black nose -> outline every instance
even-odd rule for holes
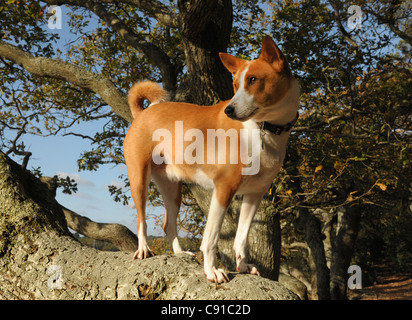
[[[234,107],[230,105],[228,105],[225,109],[224,111],[225,113],[228,117],[232,117],[234,115],[234,111],[235,111]]]

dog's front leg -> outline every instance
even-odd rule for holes
[[[204,271],[207,278],[210,282],[220,283],[229,281],[228,277],[223,270],[217,268],[216,257],[216,248],[227,205],[231,198],[231,195],[228,195],[229,201],[220,201],[218,200],[217,193],[220,197],[223,195],[218,193],[215,188],[212,198],[209,212],[201,246],[200,249],[203,253],[204,261]],[[224,206],[220,203],[224,202]]]
[[[154,254],[149,247],[147,243],[147,225],[145,221],[144,220],[138,222],[138,241],[139,239],[138,246],[138,250],[134,253],[133,258],[133,260],[138,259],[140,260],[145,259],[149,257],[154,256]]]
[[[246,247],[249,230],[254,216],[257,210],[263,196],[263,194],[246,194],[243,198],[236,236],[234,243],[234,248],[236,255],[236,262],[237,266],[236,268],[238,272],[245,273],[260,275],[260,274],[255,265],[247,263]]]

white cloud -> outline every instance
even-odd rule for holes
[[[72,195],[75,197],[76,197],[87,200],[93,200],[94,198],[93,196],[88,193],[82,192],[77,192]]]
[[[87,186],[93,186],[94,188],[95,184],[92,181],[86,180],[82,178],[81,178],[79,174],[75,173],[70,174],[65,172],[57,172],[56,175],[61,178],[66,178],[67,176],[71,179],[75,181],[78,185]]]
[[[113,180],[112,180],[110,185],[112,185],[118,188],[123,188],[125,187],[125,183],[123,181]]]

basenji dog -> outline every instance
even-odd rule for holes
[[[134,119],[124,141],[124,154],[128,172],[131,192],[138,215],[137,231],[139,243],[133,259],[143,259],[154,255],[147,244],[147,227],[145,219],[145,210],[149,183],[152,178],[162,196],[165,206],[165,219],[163,227],[175,254],[184,252],[178,241],[177,218],[181,202],[181,182],[186,181],[196,183],[213,191],[209,212],[200,249],[204,257],[204,273],[209,281],[219,283],[228,281],[228,275],[216,264],[216,248],[225,213],[234,195],[243,195],[237,231],[234,242],[237,268],[238,272],[260,275],[256,266],[248,263],[246,250],[248,233],[255,213],[262,199],[282,165],[291,128],[297,120],[299,95],[298,81],[293,77],[287,60],[270,36],[264,36],[261,54],[256,60],[247,61],[225,53],[219,54],[224,65],[233,75],[234,97],[212,106],[201,106],[187,103],[167,101],[167,92],[156,83],[148,81],[137,83],[130,89],[128,100]],[[144,109],[143,103],[147,98],[152,104]],[[237,140],[232,144],[232,137]]]

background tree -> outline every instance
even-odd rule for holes
[[[0,49],[1,87],[0,122],[1,149],[6,153],[23,157],[23,166],[27,166],[30,156],[22,140],[25,134],[49,135],[72,134],[72,123],[106,118],[107,123],[100,133],[82,137],[91,140],[91,150],[80,155],[78,163],[81,170],[97,170],[102,165],[123,163],[122,142],[131,117],[125,97],[132,83],[145,79],[161,82],[174,100],[208,104],[232,97],[231,77],[218,60],[218,52],[226,51],[246,59],[257,58],[264,32],[270,33],[280,45],[301,85],[301,118],[291,137],[285,167],[261,205],[250,233],[249,246],[252,261],[260,266],[263,276],[278,279],[281,236],[280,218],[282,222],[283,256],[290,266],[289,273],[307,277],[312,298],[345,298],[347,271],[352,255],[366,269],[384,254],[400,268],[412,265],[407,250],[412,240],[399,231],[411,221],[410,202],[410,105],[411,97],[410,36],[411,8],[407,1],[356,1],[351,3],[333,0],[285,1],[198,0],[182,1],[130,0],[115,1],[71,0],[22,1],[12,0],[0,6]],[[50,15],[46,14],[49,5],[70,5],[70,29],[78,37],[65,52],[54,47],[57,36],[47,32],[45,26]],[[232,249],[239,204],[236,200],[226,216],[219,245],[222,261],[229,269],[235,267]],[[191,198],[192,194],[203,212],[207,212],[210,197],[206,191],[189,184],[186,198],[190,228],[195,232],[192,221],[202,224]],[[361,29],[348,29],[348,6],[354,4],[363,10]],[[124,191],[113,187],[111,191],[116,199],[126,203],[128,198]],[[158,203],[158,194],[152,188],[151,201]],[[359,234],[358,247],[353,246]]]
[[[351,30],[345,25],[349,15],[347,5],[339,1],[286,1],[274,4],[273,29],[276,38],[281,40],[284,52],[289,58],[292,69],[298,74],[302,90],[301,103],[302,115],[300,125],[293,134],[283,176],[279,176],[273,199],[281,213],[289,221],[291,212],[294,226],[302,231],[302,235],[284,228],[286,246],[290,254],[299,247],[305,250],[302,254],[308,257],[308,263],[302,269],[310,270],[312,296],[322,298],[345,298],[347,274],[359,229],[361,228],[362,242],[368,239],[370,247],[360,246],[355,263],[365,266],[367,252],[373,251],[375,245],[363,228],[380,230],[387,216],[411,220],[411,211],[405,207],[409,200],[411,119],[411,84],[410,45],[402,41],[396,43],[386,27],[377,23],[376,16],[383,14],[388,10],[401,11],[395,20],[391,20],[399,30],[409,30],[411,8],[401,2],[359,2],[360,9],[366,8],[360,29]],[[366,223],[361,225],[361,215]],[[314,21],[309,24],[303,21]]]

